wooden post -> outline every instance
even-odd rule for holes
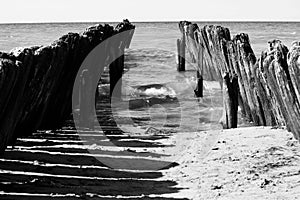
[[[200,43],[199,47],[199,51],[198,54],[199,52],[198,56],[199,54],[198,62],[197,79],[197,85],[196,90],[194,90],[196,97],[203,97],[203,79],[204,63],[204,47],[202,43]]]
[[[237,124],[238,120],[237,116],[238,112],[238,79],[237,75],[230,77],[228,72],[225,72],[223,76],[223,107],[224,111],[223,112],[223,119],[221,120],[221,124],[222,124],[224,129],[237,128]]]
[[[276,75],[277,82],[279,87],[279,89],[281,96],[285,103],[292,123],[294,127],[293,133],[295,137],[295,138],[299,140],[300,130],[300,125],[299,121],[300,117],[300,109],[298,101],[295,99],[297,98],[292,85],[289,84],[290,80],[289,79],[289,74],[287,74],[283,67],[285,63],[281,62],[278,58],[275,57],[274,68]]]
[[[288,113],[288,109],[284,103],[284,101],[281,97],[279,87],[277,82],[276,77],[274,66],[272,63],[273,59],[272,57],[267,57],[269,58],[264,59],[261,67],[264,71],[262,72],[265,77],[266,82],[265,89],[266,87],[267,96],[271,101],[272,108],[273,108],[278,125],[286,125],[289,130],[293,130],[293,124],[291,119]]]
[[[238,118],[238,98],[239,92],[238,77],[235,73],[231,78],[231,83],[230,98],[231,102],[230,106],[231,112],[230,110],[231,115],[230,116],[230,120],[229,127],[232,128],[237,128]]]
[[[291,79],[292,84],[295,89],[295,91],[297,98],[298,102],[300,102],[300,61],[299,57],[300,53],[300,42],[295,42],[293,43],[288,55],[288,59],[287,62],[289,63],[289,67],[288,68]]]
[[[112,48],[111,51],[112,51],[111,54],[115,60],[111,63],[109,67],[110,85],[110,96],[115,98],[117,99],[121,99],[122,77],[124,69],[124,53],[120,53],[120,57],[116,58],[117,53],[114,51],[121,51],[120,49],[116,48]]]
[[[93,129],[93,116],[92,114],[93,104],[92,104],[94,96],[92,92],[91,77],[89,76],[89,72],[86,68],[86,70],[83,70],[80,76],[81,77],[80,82],[79,100],[80,110],[80,115],[79,119],[80,121],[79,123],[82,128],[88,128]]]
[[[182,39],[177,39],[177,54],[178,52],[177,58],[178,60],[177,71],[182,72],[180,71],[185,71],[185,38],[183,35]]]
[[[197,85],[195,90],[194,90],[196,97],[203,97],[203,78],[199,71],[197,71]]]
[[[269,49],[263,52],[260,59],[257,60],[250,44],[249,38],[247,34],[238,34],[232,40],[228,29],[220,26],[205,26],[201,29],[189,22],[184,21],[179,23],[179,28],[185,40],[187,50],[196,61],[198,67],[197,72],[197,88],[194,93],[199,97],[203,95],[202,88],[203,75],[208,79],[215,76],[215,80],[219,80],[220,84],[223,89],[224,115],[222,123],[225,128],[232,128],[237,127],[237,119],[238,101],[243,114],[256,125],[262,125],[277,126],[286,125],[287,129],[293,132],[296,138],[300,140],[300,72],[299,68],[300,42],[295,42],[290,50],[286,47],[278,40],[269,41]],[[182,41],[178,39],[178,53],[181,49]],[[204,49],[202,54],[201,49]]]

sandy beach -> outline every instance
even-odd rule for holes
[[[300,178],[299,163],[299,143],[293,139],[292,134],[283,129],[275,129],[271,127],[246,127],[221,131],[211,131],[186,134],[181,137],[166,137],[155,140],[160,143],[171,144],[180,139],[182,145],[172,146],[172,151],[166,147],[158,148],[148,147],[140,147],[134,145],[126,150],[118,152],[112,151],[105,151],[107,155],[115,156],[110,159],[118,159],[138,150],[143,151],[145,159],[153,158],[163,152],[172,152],[178,156],[173,158],[177,165],[163,170],[147,171],[116,170],[107,168],[87,152],[87,147],[81,146],[77,136],[70,130],[65,129],[63,133],[41,132],[33,136],[32,140],[20,140],[14,150],[9,147],[0,163],[2,181],[0,186],[5,191],[1,193],[1,199],[48,199],[52,197],[70,199],[189,199],[295,199],[299,197]],[[44,140],[38,142],[39,137],[43,136]],[[64,145],[60,145],[59,139],[64,141]],[[141,158],[142,152],[137,157]],[[156,160],[166,159],[162,157]],[[34,137],[36,142],[34,147]],[[208,143],[207,139],[212,139]]]
[[[300,188],[300,172],[299,167],[300,163],[299,142],[293,139],[292,134],[282,129],[274,129],[271,127],[247,127],[221,131],[219,134],[218,140],[207,156],[203,159],[199,159],[201,156],[201,145],[203,141],[203,134],[209,133],[199,133],[194,135],[192,148],[188,150],[180,160],[180,165],[171,169],[164,171],[164,176],[168,179],[174,180],[179,183],[179,187],[188,188],[181,191],[174,196],[181,197],[186,197],[190,199],[290,199],[298,199]]]

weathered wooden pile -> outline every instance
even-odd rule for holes
[[[19,137],[31,134],[34,130],[41,129],[52,129],[60,127],[64,122],[66,118],[70,117],[72,105],[72,92],[74,81],[82,62],[92,49],[106,39],[121,32],[134,29],[134,26],[127,20],[125,20],[115,27],[106,24],[93,26],[85,30],[82,34],[72,33],[63,36],[58,40],[48,46],[25,48],[7,53],[0,53],[0,92],[1,96],[0,101],[0,153],[3,152],[7,145],[13,143]],[[115,51],[123,51],[128,44],[124,45],[115,46]],[[118,77],[122,74],[122,70],[118,69]],[[125,38],[119,38],[120,43]],[[113,52],[107,57],[113,57]],[[106,63],[99,63],[100,66]],[[127,36],[132,38],[132,35]]]
[[[280,40],[274,40],[269,42],[269,47],[266,51],[262,52],[260,58],[257,59],[251,47],[248,35],[243,33],[237,35],[231,38],[229,29],[219,26],[205,26],[201,29],[195,24],[184,21],[179,23],[179,25],[182,35],[185,39],[187,49],[205,80],[218,80],[223,87],[225,115],[225,128],[231,128],[236,127],[237,102],[241,109],[242,114],[250,120],[256,125],[282,126],[286,126],[288,130],[292,132],[297,139],[300,139],[300,67],[300,42],[294,42],[289,50]],[[239,84],[235,84],[237,78]],[[231,116],[233,112],[236,116]]]

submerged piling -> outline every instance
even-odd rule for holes
[[[198,68],[196,76],[197,78],[197,83],[195,93],[196,97],[203,97],[203,88],[204,90],[203,84],[203,80],[204,58],[204,49],[203,45],[199,40],[199,46],[198,51],[199,59],[195,61],[198,65]]]
[[[203,46],[203,55],[204,65],[198,65],[198,71],[203,70],[203,79],[205,80],[209,77],[213,80],[218,81],[223,89],[224,112],[225,120],[223,120],[224,128],[234,128],[237,124],[237,108],[240,106],[242,114],[255,125],[272,126],[286,126],[288,131],[291,131],[298,140],[300,140],[300,80],[298,77],[300,73],[300,42],[294,42],[290,50],[279,40],[274,40],[269,42],[267,50],[262,52],[261,56],[257,59],[251,47],[249,36],[244,33],[238,34],[231,38],[229,29],[219,26],[205,26],[199,30],[194,28],[190,22],[181,22],[178,24],[188,26],[185,28],[180,28],[180,32],[184,35],[189,35],[186,43],[186,47],[189,53],[193,55],[198,63],[201,61],[200,50]]]
[[[185,50],[186,49],[182,50],[181,44],[184,48],[186,48],[188,53],[189,53],[191,61],[191,63],[195,63],[197,67],[197,72],[196,76],[197,80],[196,88],[194,91],[196,97],[203,97],[203,70],[205,66],[204,65],[204,58],[203,41],[198,37],[198,33],[200,32],[199,28],[197,24],[193,24],[187,21],[182,21],[180,22],[179,23],[179,27],[181,34],[181,35],[182,40],[178,39],[177,42],[178,55],[183,55],[185,56]],[[178,71],[180,71],[182,64],[178,62]],[[184,51],[180,53],[179,50],[180,50]],[[178,56],[178,61],[181,59]]]
[[[203,97],[203,76],[199,73],[201,72],[197,71],[197,82],[196,89],[194,91],[196,97]]]
[[[182,39],[177,39],[177,71],[182,72],[180,71],[185,71],[185,39],[184,39],[185,37],[180,38]]]

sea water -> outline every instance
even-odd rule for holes
[[[195,98],[194,91],[196,84],[196,78],[195,67],[192,63],[187,62],[186,72],[178,73],[176,70],[176,40],[180,35],[177,22],[149,22],[145,23],[139,22],[135,24],[136,28],[130,48],[125,53],[125,62],[126,72],[123,77],[123,100],[131,103],[133,107],[129,108],[130,106],[115,111],[115,115],[123,117],[148,118],[144,124],[135,122],[119,125],[129,131],[131,127],[141,127],[141,130],[151,127],[159,129],[166,128],[177,129],[181,131],[195,131],[216,128],[222,113],[222,94],[218,83],[205,81],[204,84],[204,98]],[[86,28],[96,23],[43,23],[41,24],[0,24],[0,51],[9,51],[14,48],[18,47],[47,45],[68,32],[81,32]],[[254,51],[257,56],[268,47],[268,41],[275,39],[281,40],[288,48],[292,42],[296,40],[300,40],[300,23],[294,22],[195,22],[201,27],[205,25],[220,25],[229,28],[232,36],[238,33],[248,33],[251,45]]]

